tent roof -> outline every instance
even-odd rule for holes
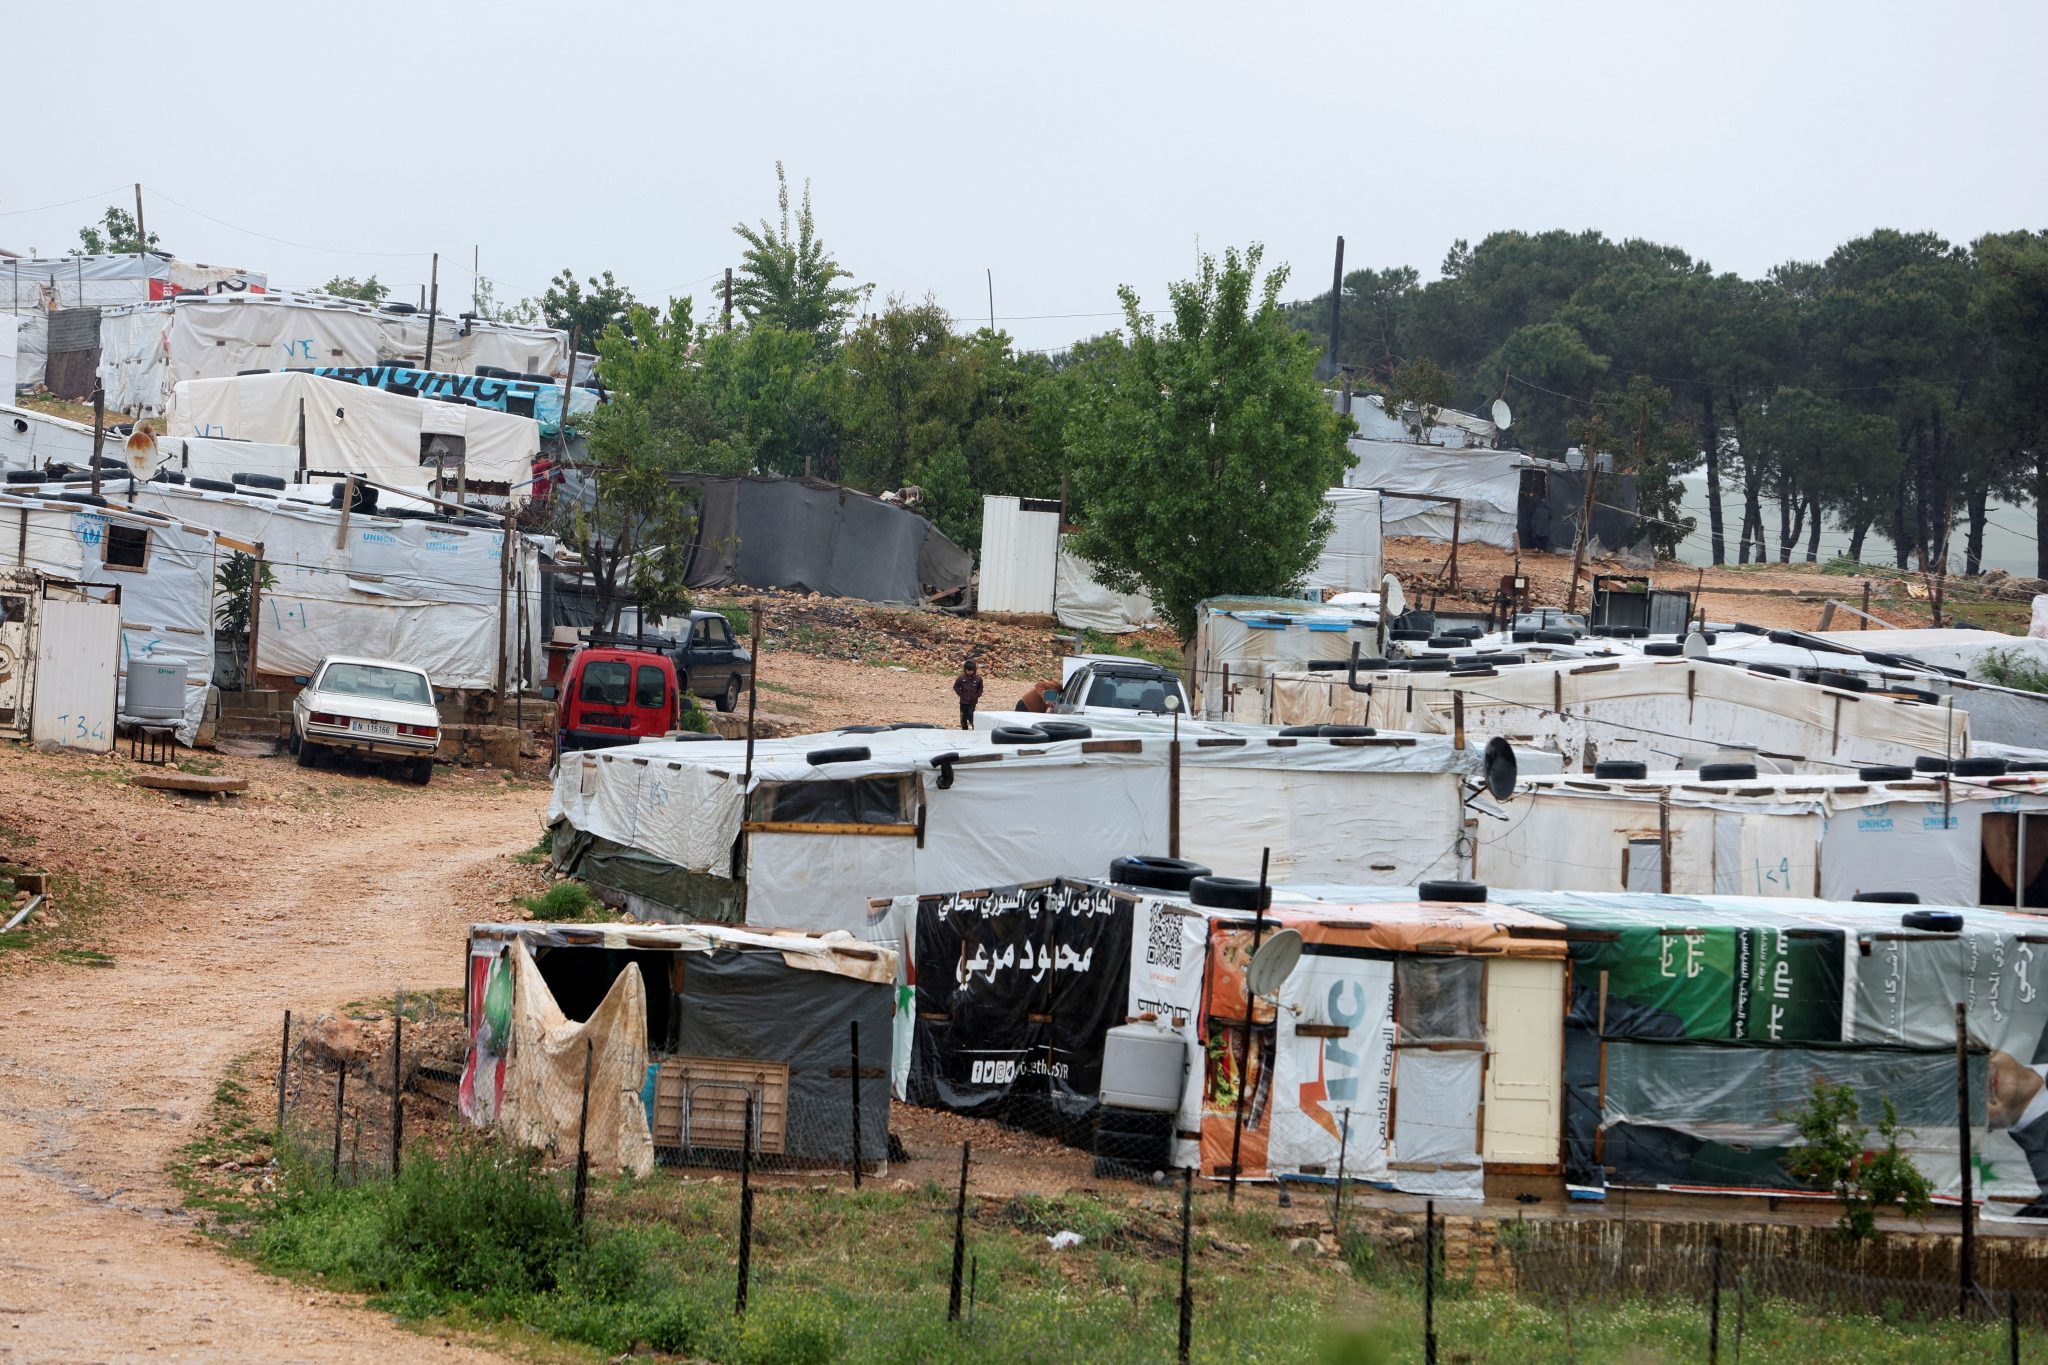
[[[1414,899],[1412,890],[1385,888],[1332,889],[1331,896],[1312,896],[1287,888],[1274,888],[1273,903],[1264,918],[1270,926],[1296,929],[1310,943],[1393,952],[1485,953],[1521,957],[1558,958],[1565,956],[1566,925],[1535,911],[1493,901],[1482,903],[1421,902]],[[1145,892],[1142,899],[1213,919],[1250,920],[1252,912],[1197,906],[1184,896]]]
[[[2001,801],[2048,796],[2048,773],[2024,773],[1995,777],[1951,777],[1944,783],[1938,773],[1897,781],[1866,781],[1853,772],[1762,774],[1753,779],[1706,782],[1695,772],[1652,773],[1641,779],[1601,779],[1578,774],[1532,776],[1520,785],[1524,793],[1541,796],[1582,797],[1591,800],[1669,801],[1679,805],[1724,807],[1754,805],[1816,804],[1842,808],[1889,802]]]
[[[469,936],[472,944],[526,942],[529,951],[539,948],[601,948],[614,950],[707,953],[724,950],[778,952],[792,969],[821,972],[888,986],[894,983],[898,969],[897,951],[858,940],[843,932],[815,935],[709,924],[573,923],[472,923]]]

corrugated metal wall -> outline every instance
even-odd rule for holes
[[[981,562],[977,607],[980,612],[1048,615],[1053,612],[1060,518],[1057,511],[1028,510],[1018,497],[985,496],[984,501]]]

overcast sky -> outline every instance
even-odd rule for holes
[[[1290,298],[1327,288],[1334,237],[1346,236],[1348,267],[1410,264],[1432,277],[1451,242],[1501,229],[1591,228],[1678,244],[1721,269],[1753,274],[1881,225],[1934,230],[1960,242],[1992,229],[2048,226],[2041,84],[2048,4],[1665,4],[766,4],[712,8],[669,3],[247,5],[33,5],[7,22],[9,132],[0,139],[0,247],[62,255],[82,224],[144,184],[147,226],[181,257],[265,271],[278,288],[373,272],[411,298],[438,249],[444,300],[467,306],[473,248],[503,298],[538,293],[557,269],[612,270],[645,299],[694,292],[702,309],[740,249],[732,224],[774,213],[774,161],[810,182],[824,241],[879,297],[932,293],[968,325],[987,318],[990,269],[998,319],[1025,347],[1053,347],[1115,323],[1114,315],[1118,284],[1133,284],[1152,307],[1204,250],[1257,240],[1293,270]]]

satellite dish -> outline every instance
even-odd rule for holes
[[[1381,600],[1381,614],[1383,620],[1394,620],[1405,614],[1407,610],[1403,589],[1397,577],[1392,574],[1388,574],[1383,577]]]
[[[1485,788],[1495,800],[1508,800],[1514,793],[1518,778],[1518,762],[1511,744],[1504,738],[1497,736],[1488,740],[1483,755],[1483,769]]]
[[[1255,998],[1275,995],[1301,959],[1303,939],[1299,932],[1293,929],[1281,929],[1263,942],[1255,952],[1246,970],[1247,989]]]
[[[1682,646],[1682,653],[1685,658],[1694,659],[1709,657],[1711,652],[1702,632],[1696,627],[1687,634]]]
[[[1513,419],[1511,409],[1504,399],[1495,399],[1491,405],[1491,418],[1498,429],[1505,430],[1511,427]]]

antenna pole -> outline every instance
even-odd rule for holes
[[[1326,355],[1326,366],[1333,376],[1337,371],[1341,325],[1340,313],[1343,282],[1344,239],[1340,234],[1336,240],[1331,300],[1328,349]]]

